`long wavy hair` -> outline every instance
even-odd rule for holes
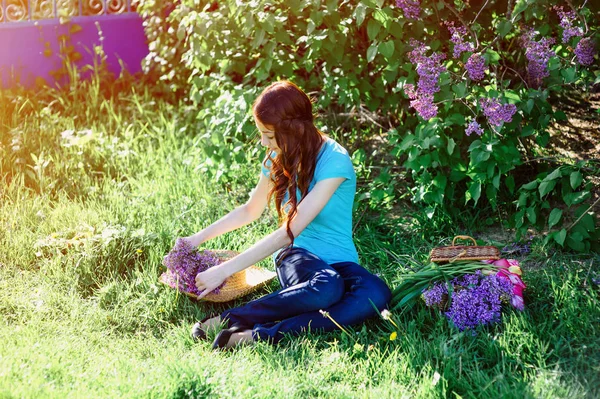
[[[294,237],[289,224],[296,214],[299,201],[296,196],[297,188],[304,199],[307,194],[310,182],[312,181],[320,148],[326,136],[315,127],[312,103],[308,96],[296,85],[288,81],[278,81],[267,87],[254,102],[252,109],[255,118],[268,128],[273,129],[276,142],[281,151],[275,158],[269,152],[263,163],[266,167],[269,160],[271,162],[270,177],[273,184],[269,194],[269,203],[274,197],[280,223],[286,223],[287,233],[293,245]],[[288,195],[288,201],[283,203],[286,191]]]

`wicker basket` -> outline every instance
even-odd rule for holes
[[[253,265],[245,269],[234,274],[225,280],[225,283],[218,293],[211,292],[201,299],[210,302],[227,302],[238,298],[248,294],[258,289],[276,277],[276,273],[255,265]],[[224,250],[211,250],[211,252],[219,258],[223,262],[236,256],[238,253],[234,251]],[[173,287],[174,277],[168,269],[159,277],[159,282]],[[198,300],[196,295],[183,291],[179,291],[184,294]]]
[[[467,236],[455,236],[452,242],[452,246],[444,247],[437,247],[432,250],[430,254],[430,261],[438,263],[451,263],[456,261],[485,260],[496,260],[500,259],[500,252],[498,248],[493,246],[478,246],[474,238]],[[455,245],[457,240],[458,239],[473,241],[473,245]]]

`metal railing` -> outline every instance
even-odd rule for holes
[[[135,12],[138,0],[0,0],[0,24],[7,23],[16,23],[26,21],[33,21],[80,16],[96,16],[120,14]]]

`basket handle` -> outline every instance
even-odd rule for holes
[[[452,242],[452,246],[455,246],[455,243],[457,239],[467,240],[471,240],[473,242],[474,246],[477,246],[476,240],[472,237],[464,235],[458,235],[460,236],[455,236]]]

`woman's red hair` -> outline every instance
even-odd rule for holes
[[[280,81],[272,84],[263,91],[255,101],[252,108],[254,116],[266,127],[274,130],[275,140],[281,151],[275,158],[269,153],[263,163],[267,167],[267,161],[271,161],[270,175],[273,185],[269,193],[269,201],[274,197],[276,207],[280,221],[286,222],[287,233],[293,244],[294,238],[289,223],[297,213],[298,200],[295,194],[298,188],[303,198],[307,195],[310,183],[313,179],[317,158],[325,135],[315,127],[311,100],[299,87],[288,81]],[[288,195],[288,201],[283,204],[286,191]]]

